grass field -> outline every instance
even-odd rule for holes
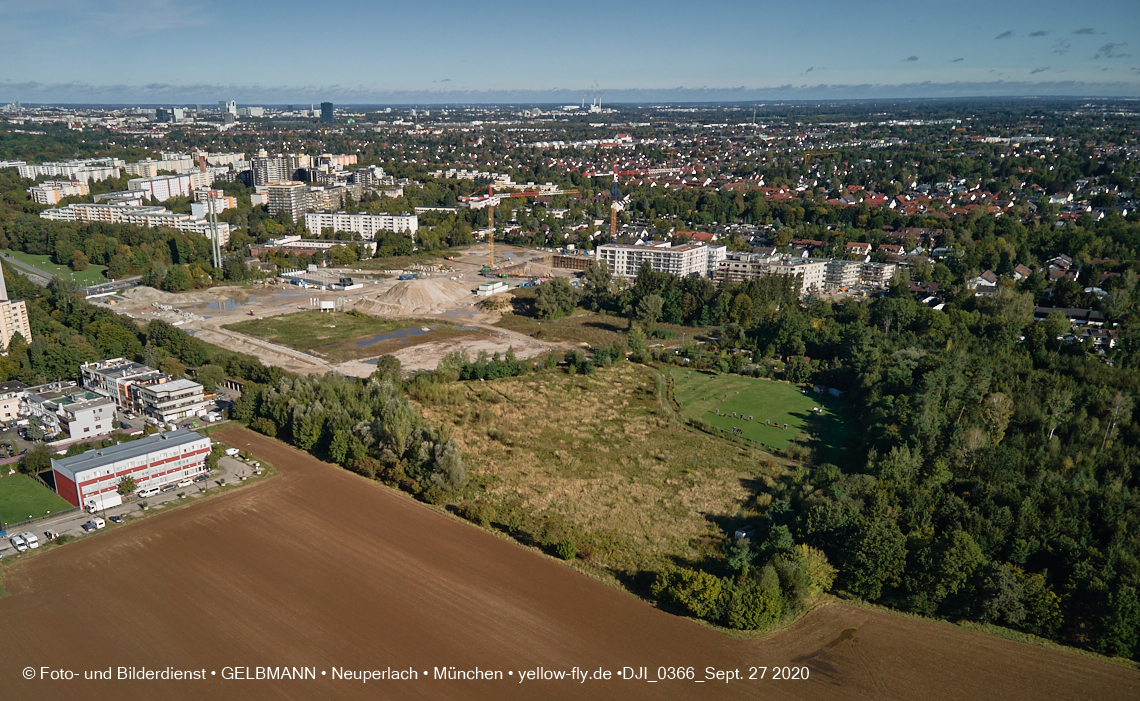
[[[4,250],[0,252],[6,254],[19,261],[33,266],[43,271],[50,276],[58,275],[64,279],[72,279],[77,283],[84,286],[97,285],[108,281],[103,271],[107,270],[104,266],[91,264],[87,269],[81,272],[72,272],[69,267],[57,265],[51,262],[51,257],[47,255],[33,255],[17,251]]]
[[[275,342],[299,350],[312,352],[335,362],[374,357],[416,344],[456,337],[471,333],[461,328],[434,320],[393,320],[337,312],[329,313],[304,311],[285,315],[249,320],[227,325],[224,328]]]
[[[729,433],[735,427],[742,431],[741,436],[780,452],[803,431],[812,434],[824,450],[840,448],[845,436],[840,419],[835,412],[833,398],[804,393],[800,387],[787,383],[728,374],[717,374],[673,368],[669,371],[673,386],[674,397],[686,418],[698,420]]]
[[[30,516],[34,518],[44,516],[48,511],[57,512],[71,508],[71,505],[46,487],[27,475],[16,474],[0,477],[0,521],[6,524],[28,520]],[[1,468],[5,473],[8,467]]]
[[[471,483],[453,504],[540,543],[571,539],[585,562],[599,572],[635,574],[675,559],[700,559],[718,551],[725,532],[750,512],[752,495],[786,473],[785,465],[768,456],[685,426],[667,405],[663,378],[652,368],[627,363],[572,377],[559,370],[483,383],[461,383],[449,399],[421,407],[430,422],[449,424],[463,445],[465,458],[472,467]]]

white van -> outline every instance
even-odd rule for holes
[[[137,496],[140,498],[147,498],[152,497],[156,495],[160,492],[159,488],[155,487],[148,488],[142,489],[137,492]]]
[[[38,538],[34,533],[30,532],[25,533],[21,534],[26,543],[29,548],[34,549],[39,547],[40,545]]]

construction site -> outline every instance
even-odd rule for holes
[[[357,311],[377,318],[407,321],[410,329],[435,323],[446,326],[451,333],[405,333],[396,338],[361,338],[359,344],[375,343],[400,360],[406,371],[434,369],[440,359],[455,350],[465,350],[473,357],[481,351],[505,353],[511,347],[520,359],[561,351],[564,344],[548,342],[493,326],[510,306],[499,301],[505,291],[556,276],[572,278],[584,267],[587,256],[561,254],[554,251],[496,245],[493,255],[488,244],[477,245],[435,264],[418,265],[409,269],[379,272],[347,268],[320,268],[296,271],[243,286],[224,286],[183,293],[171,293],[144,286],[128,289],[115,296],[90,300],[142,322],[159,319],[178,326],[203,341],[260,358],[261,362],[301,374],[335,372],[365,378],[376,370],[376,357],[356,358],[339,362],[316,349],[303,350],[228,328],[241,322],[310,311],[339,312]],[[490,281],[501,282],[490,297],[477,294]]]

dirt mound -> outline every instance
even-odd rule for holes
[[[550,277],[555,275],[556,269],[551,266],[540,264],[536,262],[529,261],[502,269],[498,272],[504,272],[513,276],[528,277]]]
[[[146,304],[163,304],[175,306],[182,306],[212,302],[220,298],[225,298],[243,301],[248,298],[248,292],[243,288],[230,286],[209,288],[210,289],[181,293],[170,293],[146,286],[139,286],[123,291],[122,296],[134,302]]]
[[[469,288],[457,282],[445,279],[439,280],[411,280],[398,282],[374,300],[363,300],[356,305],[360,309],[368,311],[381,311],[389,313],[412,314],[438,313],[452,309],[464,303],[473,303],[475,298]]]

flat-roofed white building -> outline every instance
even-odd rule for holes
[[[191,197],[194,190],[209,187],[212,183],[208,172],[196,171],[186,174],[139,178],[128,181],[128,190],[144,192],[147,198],[152,198],[157,201],[162,202],[173,197]]]
[[[165,422],[169,422],[184,418],[203,416],[211,403],[204,396],[204,390],[201,384],[187,379],[178,379],[160,383],[148,384],[134,384],[129,388],[134,399],[134,403],[146,415]]]
[[[702,244],[685,244],[674,246],[667,242],[653,242],[645,244],[605,244],[598,247],[595,253],[596,261],[606,261],[613,275],[634,280],[643,264],[648,263],[655,272],[666,272],[681,277],[700,276],[711,277],[719,262],[726,257],[726,246],[710,246]]]
[[[862,276],[863,263],[859,261],[836,259],[828,259],[827,263],[825,283],[828,288],[834,290],[851,288],[859,284]]]
[[[364,238],[370,240],[374,238],[377,232],[386,231],[410,234],[413,239],[418,228],[418,216],[414,214],[408,215],[376,215],[363,213],[351,214],[343,212],[332,213],[318,212],[310,212],[305,215],[306,228],[313,234],[318,236],[325,230],[359,234]]]
[[[186,232],[195,233],[210,237],[213,228],[207,220],[195,217],[191,214],[178,214],[158,206],[128,206],[104,203],[95,204],[87,203],[79,203],[60,208],[46,210],[40,213],[41,218],[56,221],[66,221],[119,223],[150,227],[167,227]],[[228,245],[230,234],[230,225],[225,222],[217,222],[218,234],[223,246]]]
[[[719,261],[713,278],[719,283],[728,282],[740,282],[775,275],[797,278],[801,296],[805,296],[822,289],[824,285],[826,269],[826,262],[822,260],[802,258],[790,255],[768,255],[753,253],[734,253]]]
[[[34,180],[42,176],[61,177],[85,182],[116,178],[120,177],[121,170],[125,164],[121,159],[113,158],[103,159],[80,159],[55,162],[47,162],[36,164],[25,164],[16,166],[20,177]]]
[[[48,437],[55,437],[65,430],[71,438],[89,438],[110,433],[113,427],[115,403],[112,399],[81,388],[73,380],[27,388],[23,391],[22,414],[36,416]]]
[[[90,192],[86,182],[77,180],[69,180],[63,181],[57,180],[43,182],[31,187],[27,191],[36,203],[46,205],[57,205],[63,198],[75,196],[85,196]]]
[[[91,450],[79,455],[51,460],[57,493],[74,506],[95,507],[120,503],[117,493],[120,484],[127,476],[134,480],[138,490],[155,488],[193,478],[208,472],[207,460],[212,444],[208,437],[186,429],[180,429],[109,447]]]

